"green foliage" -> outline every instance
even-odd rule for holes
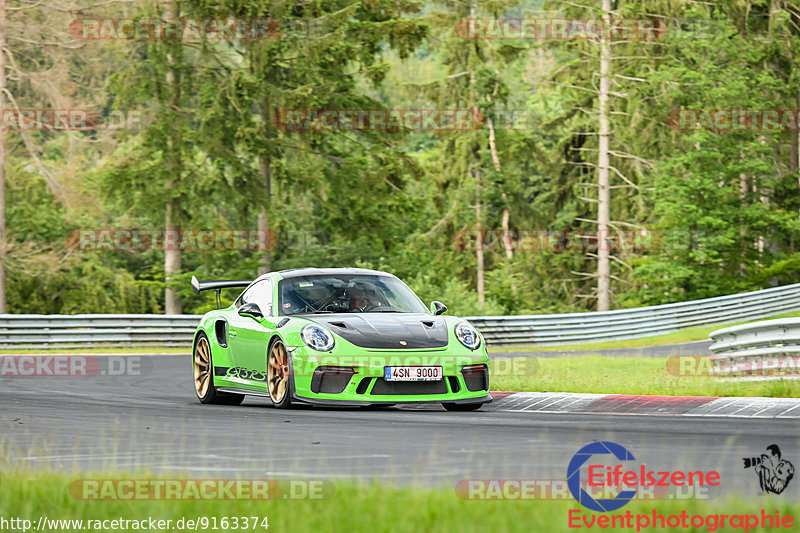
[[[789,160],[790,144],[798,141],[790,132],[722,131],[699,130],[677,133],[672,151],[663,153],[654,168],[655,201],[653,211],[655,226],[664,233],[684,233],[686,237],[681,244],[638,259],[633,273],[634,289],[624,296],[623,301],[650,304],[713,296],[791,281],[797,270],[794,245],[798,230],[797,207],[798,166]],[[796,107],[796,94],[787,95],[785,74],[775,68],[782,54],[797,53],[799,43],[796,31],[786,29],[782,39],[776,40],[763,35],[765,27],[758,24],[759,16],[741,20],[720,18],[714,22],[719,30],[708,38],[684,42],[669,48],[669,55],[648,78],[663,88],[656,111],[667,117],[671,108],[723,110],[749,109],[762,110]],[[750,26],[750,34],[736,28],[741,21]],[[787,190],[787,179],[792,179],[791,191]]]
[[[468,287],[466,283],[454,278],[448,279],[442,284],[437,283],[429,274],[418,274],[416,277],[404,280],[429,307],[431,301],[438,300],[448,306],[447,314],[460,316],[491,315],[498,315],[509,314],[511,311],[489,298],[483,308],[479,308],[476,293]]]
[[[501,246],[485,251],[486,304],[478,308],[476,253],[457,244],[460,231],[499,228],[507,211],[511,229],[558,230],[594,228],[595,199],[597,42],[587,41],[513,41],[465,40],[455,31],[459,20],[473,16],[470,2],[393,0],[311,2],[203,0],[181,4],[181,16],[202,18],[263,17],[302,23],[310,32],[285,31],[279,38],[242,41],[86,41],[79,53],[65,55],[50,47],[37,57],[35,45],[19,41],[18,67],[38,72],[39,85],[30,78],[8,80],[22,107],[58,107],[44,87],[57,87],[74,108],[143,112],[150,118],[139,131],[33,132],[30,139],[8,134],[8,299],[10,312],[159,312],[163,309],[164,251],[82,251],[68,245],[69,236],[78,229],[163,229],[166,204],[184,229],[255,229],[262,214],[279,240],[268,256],[258,251],[183,251],[180,273],[169,281],[183,296],[184,312],[201,312],[213,307],[213,297],[195,297],[188,288],[188,278],[254,277],[259,269],[357,265],[391,271],[407,281],[425,301],[443,300],[456,315],[570,312],[594,309],[595,258],[582,251],[516,250],[510,259]],[[629,307],[697,298],[794,282],[800,269],[798,172],[796,132],[679,131],[668,122],[677,109],[797,109],[798,101],[800,34],[796,12],[753,1],[710,5],[680,0],[614,3],[618,17],[692,20],[705,34],[615,43],[611,111],[613,137],[612,218],[619,229],[647,228],[678,236],[663,250],[618,252],[612,264],[614,306]],[[285,109],[473,109],[493,120],[499,171],[494,166],[487,125],[469,131],[285,131],[274,118]],[[476,17],[536,17],[543,7],[556,17],[597,18],[600,10],[556,2],[500,0],[474,3]],[[113,16],[165,17],[163,3],[113,6]],[[59,15],[33,9],[14,12],[15,23],[56,25]],[[170,70],[177,81],[177,93],[166,82]]]

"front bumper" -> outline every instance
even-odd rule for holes
[[[446,350],[403,352],[396,351],[368,352],[357,356],[347,357],[340,355],[310,355],[303,349],[293,351],[291,359],[294,387],[293,398],[300,403],[327,405],[411,404],[416,403],[486,403],[492,400],[489,391],[488,357],[483,349],[457,355],[449,355]],[[402,365],[442,366],[443,379],[435,381],[388,381],[384,379],[384,367]],[[477,371],[482,365],[486,365],[484,371]]]
[[[492,402],[493,399],[489,393],[477,398],[469,398],[457,400],[444,400],[440,399],[428,401],[424,400],[398,400],[368,401],[362,400],[356,401],[342,400],[338,399],[334,400],[317,398],[308,398],[297,396],[296,393],[293,397],[293,402],[311,405],[347,407],[378,405],[393,405],[414,404],[416,405],[449,403],[458,404],[483,404]]]

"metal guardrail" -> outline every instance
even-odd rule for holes
[[[713,375],[759,380],[800,377],[800,318],[787,318],[762,321],[721,329],[708,334],[713,342],[710,348],[713,355],[710,357]]]
[[[594,341],[624,340],[666,334],[685,327],[762,319],[779,314],[800,309],[800,283],[738,294],[691,301],[615,311],[560,314],[487,317],[468,317],[469,321],[478,328],[488,341],[497,344],[532,344],[552,346]]]
[[[112,343],[116,345],[157,346],[190,346],[194,332],[202,315],[99,314],[65,315],[7,314],[0,316],[0,348],[38,348],[42,349],[57,348],[67,345],[78,347],[86,347]]]
[[[491,344],[532,344],[553,346],[591,341],[624,340],[663,334],[691,326],[755,320],[794,310],[800,310],[800,283],[785,286],[738,294],[685,302],[615,311],[538,315],[467,317]],[[74,315],[29,315],[0,315],[0,348],[56,348],[67,345],[79,347],[108,343],[142,346],[188,346],[192,340],[192,335],[200,319],[200,315],[118,315],[96,314]]]

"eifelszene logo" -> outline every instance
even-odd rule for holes
[[[611,454],[620,461],[631,461],[635,460],[634,456],[622,446],[612,442],[602,441],[589,444],[580,449],[573,457],[568,466],[567,476],[568,488],[573,497],[583,506],[595,511],[604,512],[612,511],[620,508],[627,504],[636,494],[636,490],[621,491],[612,499],[600,499],[596,500],[581,487],[581,467],[596,454]],[[591,478],[591,471],[589,477]]]
[[[632,453],[619,444],[607,441],[597,441],[589,444],[580,449],[572,458],[567,468],[567,486],[573,498],[584,507],[597,512],[607,512],[619,509],[635,498],[638,488],[661,487],[689,487],[718,486],[720,482],[720,474],[716,471],[658,471],[648,470],[644,464],[626,470],[622,463],[637,461]],[[613,498],[595,499],[582,487],[582,467],[587,475],[586,486],[591,487],[617,488],[622,489]],[[615,459],[620,463],[612,466],[604,464]]]
[[[772,444],[766,447],[769,454],[763,454],[759,457],[753,457],[743,458],[744,468],[753,468],[758,476],[761,490],[768,493],[781,494],[785,489],[793,477],[794,473],[794,466],[789,461],[782,459],[782,455],[778,444]]]

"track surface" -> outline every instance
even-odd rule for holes
[[[758,494],[757,475],[742,468],[742,457],[761,456],[768,444],[779,443],[785,458],[800,466],[800,419],[739,419],[704,417],[518,412],[500,410],[502,401],[472,413],[448,413],[436,405],[412,408],[370,409],[334,409],[306,408],[287,411],[273,409],[266,399],[250,397],[239,407],[203,406],[194,398],[189,356],[148,356],[143,375],[76,377],[0,378],[0,447],[0,461],[8,459],[11,467],[53,468],[68,471],[142,471],[197,477],[246,477],[384,479],[392,482],[452,487],[457,480],[470,478],[563,479],[570,459],[583,445],[596,440],[609,440],[623,445],[651,469],[717,470],[722,473],[724,493]],[[791,484],[782,497],[799,498],[799,482]]]

